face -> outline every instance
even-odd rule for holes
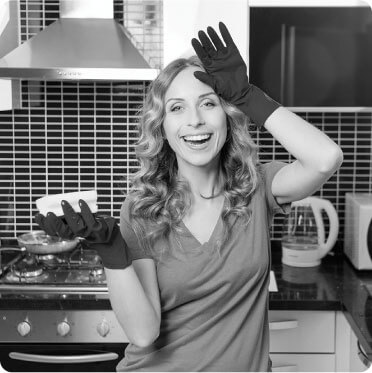
[[[170,146],[176,154],[179,170],[186,166],[205,167],[218,164],[219,154],[226,140],[227,132],[227,122],[226,115],[222,108],[219,98],[212,88],[197,79],[193,76],[194,71],[203,71],[197,67],[188,67],[180,72],[175,78],[168,89],[165,96],[165,119],[163,125],[166,138]]]

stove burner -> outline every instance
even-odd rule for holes
[[[28,278],[40,276],[42,273],[43,275],[43,269],[41,265],[35,264],[28,265],[23,262],[21,262],[14,268],[13,272],[15,276],[20,277]]]
[[[54,268],[62,264],[66,264],[68,263],[68,259],[65,258],[61,256],[61,257],[51,254],[47,254],[49,255],[38,255],[37,258],[37,262],[49,268]]]
[[[46,255],[38,255],[38,260],[41,261],[56,261],[56,256],[52,254],[48,254]]]
[[[90,275],[94,277],[102,276],[104,274],[104,270],[103,267],[96,267],[91,270]]]
[[[18,256],[16,261],[8,266],[6,270],[0,276],[0,287],[17,285],[22,292],[23,285],[31,285],[30,290],[37,289],[36,285],[48,290],[52,289],[57,292],[62,288],[77,285],[89,288],[94,288],[101,289],[106,283],[106,278],[101,259],[95,250],[85,249],[77,249],[72,252],[61,253],[54,255],[37,255],[30,253],[23,253],[22,256]]]

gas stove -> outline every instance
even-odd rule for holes
[[[80,245],[73,251],[50,255],[39,255],[28,253],[17,254],[16,256],[8,256],[9,260],[4,260],[5,254],[2,253],[2,266],[0,274],[0,290],[23,293],[38,292],[59,294],[82,293],[107,293],[106,279],[101,260],[96,251],[84,248]]]
[[[0,282],[0,361],[10,371],[14,371],[16,365],[26,361],[32,361],[36,364],[33,369],[37,371],[55,371],[59,363],[70,363],[73,371],[98,369],[103,372],[106,368],[97,363],[106,361],[111,364],[109,369],[114,370],[116,364],[122,356],[128,340],[110,305],[104,268],[97,252],[80,244],[74,250],[51,255],[38,255],[22,251],[1,251]],[[77,349],[86,351],[77,354]],[[53,350],[47,351],[52,346]]]

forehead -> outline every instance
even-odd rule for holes
[[[213,89],[196,78],[195,79],[194,72],[197,71],[203,71],[201,68],[192,66],[193,67],[188,67],[181,71],[174,79],[170,85],[165,95],[165,100],[175,97],[180,98],[187,98],[193,96],[198,96],[205,93],[209,92],[213,92]]]

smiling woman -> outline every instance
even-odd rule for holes
[[[249,218],[247,202],[258,183],[257,164],[257,146],[252,140],[248,130],[248,119],[242,112],[219,96],[212,88],[198,80],[193,74],[198,71],[205,71],[199,59],[195,56],[188,59],[176,60],[167,66],[152,84],[143,107],[139,139],[136,150],[137,156],[141,164],[140,170],[134,175],[131,214],[131,224],[144,247],[151,251],[155,241],[173,229],[181,230],[184,224],[196,234],[207,235],[212,232],[213,226],[221,212],[225,194],[228,202],[222,215],[224,221],[225,239],[229,230],[229,214],[238,214]],[[154,222],[143,231],[143,219]],[[189,219],[195,211],[195,206],[199,206],[197,219]],[[209,226],[199,224],[199,219],[210,222]],[[228,181],[228,189],[223,185]],[[165,208],[168,214],[162,214]],[[204,138],[209,141],[198,141]],[[171,186],[167,181],[172,179]],[[204,212],[204,216],[198,215]]]
[[[319,188],[340,165],[342,153],[338,147],[322,133],[266,96],[260,89],[249,84],[246,72],[246,66],[225,26],[221,24],[220,29],[225,45],[211,27],[207,34],[199,32],[199,41],[193,40],[193,46],[199,58],[179,59],[169,64],[151,84],[142,112],[140,135],[136,150],[142,168],[133,177],[133,188],[121,208],[121,231],[132,254],[134,268],[154,309],[160,309],[160,323],[159,336],[144,347],[129,345],[123,360],[117,367],[122,371],[145,370],[178,371],[263,371],[270,370],[267,306],[270,262],[270,245],[268,233],[274,214],[287,212],[291,201],[302,198]],[[270,131],[297,159],[292,165],[276,161],[261,165],[257,157],[257,147],[251,139],[248,128],[251,119],[257,125]],[[321,154],[314,154],[312,148],[321,146]],[[121,305],[119,292],[112,297]]]
[[[73,233],[82,234],[102,255],[112,307],[130,342],[116,370],[123,371],[270,371],[268,305],[270,270],[270,245],[269,230],[274,214],[288,211],[290,202],[307,196],[319,188],[341,164],[342,153],[337,145],[321,132],[265,95],[260,89],[250,84],[246,72],[246,66],[225,26],[221,23],[220,30],[224,44],[213,28],[208,28],[208,35],[199,31],[199,40],[193,39],[192,44],[198,56],[176,60],[168,65],[151,84],[143,107],[136,150],[141,169],[133,176],[132,189],[122,205],[120,220],[120,234],[113,218],[93,216],[83,203],[81,218],[67,205],[63,206],[68,224]],[[251,120],[259,127],[265,127],[296,159],[293,163],[273,162],[261,164],[257,156],[257,147],[250,137],[249,126]]]

